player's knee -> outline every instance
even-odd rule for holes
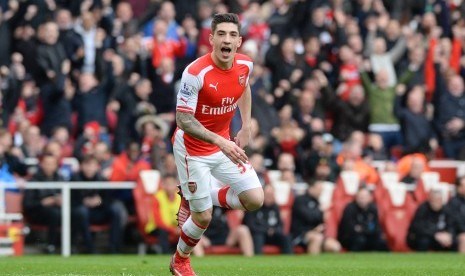
[[[208,227],[209,224],[212,218],[212,209],[209,209],[202,212],[192,212],[192,218],[195,223],[198,224],[203,227]]]
[[[241,202],[246,210],[249,211],[254,211],[262,207],[264,199],[264,195],[263,190],[262,188],[257,188],[249,191],[246,191],[244,195],[241,198]]]

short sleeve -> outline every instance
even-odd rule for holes
[[[198,98],[199,92],[202,85],[198,77],[198,76],[193,75],[188,72],[188,68],[186,68],[182,76],[180,85],[179,90],[177,94],[177,99],[176,112],[184,112],[188,113],[195,114]]]

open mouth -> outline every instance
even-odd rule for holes
[[[223,55],[227,55],[231,53],[231,51],[232,51],[230,47],[225,47],[227,46],[223,47],[222,46],[221,51]]]

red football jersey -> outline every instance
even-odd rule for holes
[[[184,70],[177,98],[176,112],[187,112],[195,115],[195,118],[207,129],[229,139],[229,127],[237,106],[237,101],[242,95],[248,83],[253,67],[253,62],[248,56],[241,54],[236,54],[231,68],[227,70],[221,69],[215,65],[209,53],[199,58],[193,62]],[[184,144],[189,155],[196,156],[203,156],[212,154],[220,150],[217,146],[210,144],[183,133]],[[183,131],[179,129],[175,131]]]

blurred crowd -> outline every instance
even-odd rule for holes
[[[37,181],[73,180],[80,181],[135,181],[140,170],[152,168],[164,174],[176,174],[170,139],[175,127],[176,88],[186,64],[210,51],[209,38],[212,14],[235,11],[240,16],[243,41],[240,51],[255,60],[250,82],[253,96],[253,136],[248,151],[258,171],[266,169],[282,170],[282,181],[299,182],[313,179],[335,181],[342,170],[356,169],[365,183],[376,183],[378,176],[372,161],[388,160],[389,169],[401,171],[405,177],[412,166],[402,167],[397,162],[405,156],[413,156],[424,165],[432,158],[465,159],[465,96],[464,92],[465,56],[465,1],[457,0],[269,0],[183,0],[173,1],[151,0],[31,0],[1,0],[0,5],[0,96],[1,102],[0,157],[3,181],[19,176]],[[80,205],[94,209],[108,198],[119,198],[117,207],[112,199],[104,212],[122,213],[113,223],[121,226],[134,211],[130,190],[109,195],[94,191],[85,191],[75,197],[75,221],[87,221],[86,215],[97,221],[110,217],[99,213],[90,215]],[[60,206],[60,199],[54,199],[55,191],[36,191],[28,197],[37,204],[25,204],[24,209],[33,218],[40,217],[38,206]],[[241,127],[239,114],[232,123],[232,135]],[[116,241],[121,234],[119,229],[112,237]],[[116,251],[119,244],[113,243],[112,251]]]

